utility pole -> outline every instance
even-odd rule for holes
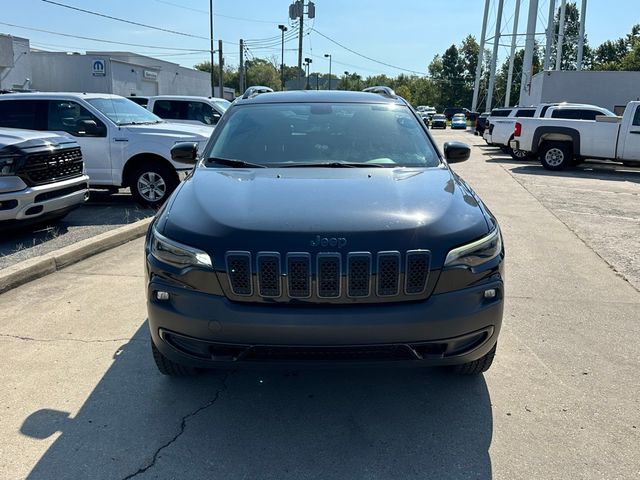
[[[566,8],[566,0],[562,0],[561,5],[559,26],[558,35],[557,49],[556,56],[556,63],[555,70],[561,70],[562,62],[563,51],[564,33],[565,24]]]
[[[477,111],[477,106],[480,82],[481,78],[484,49],[485,42],[486,38],[486,31],[489,8],[490,4],[490,0],[485,0],[485,4],[482,27],[481,34],[478,57],[476,71],[472,104],[472,111],[475,112]]]
[[[302,65],[304,25],[304,18],[305,13],[309,19],[315,18],[315,5],[312,1],[308,1],[305,5],[305,0],[297,0],[289,6],[289,18],[293,20],[299,19],[298,57],[298,88],[302,87],[301,79],[302,69]],[[306,13],[305,11],[305,7],[306,5]]]
[[[218,40],[218,48],[219,66],[218,64],[219,72],[219,84],[220,86],[219,91],[220,95],[219,98],[224,98],[224,93],[223,68],[223,59],[222,40]]]
[[[513,29],[512,30],[512,40],[510,56],[508,75],[506,87],[505,100],[504,107],[510,107],[510,102],[511,90],[512,86],[513,72],[515,57],[517,38],[518,27],[520,6],[520,0],[515,0],[516,2],[515,7]]]
[[[210,0],[210,65],[211,69],[210,73],[211,89],[211,95],[215,97],[215,84],[214,61],[214,29],[213,24],[214,26],[213,19],[214,19],[213,12],[213,0]]]
[[[547,23],[546,40],[545,52],[544,57],[543,68],[545,71],[551,69],[551,62],[550,64],[551,52],[552,46],[554,42],[554,29],[555,7],[555,0],[549,0],[549,10]]]
[[[239,82],[240,96],[244,93],[245,88],[244,86],[245,82],[244,63],[244,48],[243,39],[240,39],[239,44],[240,49],[239,54]]]
[[[504,0],[499,0],[497,13],[495,33],[493,40],[493,49],[490,70],[489,84],[486,102],[486,111],[490,113],[492,106],[492,100],[495,83],[495,73],[497,62],[497,58],[499,45],[501,25]]]
[[[310,75],[310,64],[312,63],[312,59],[307,57],[304,60],[305,69],[306,85],[306,90],[310,89],[309,77]]]
[[[284,70],[284,35],[285,33],[288,29],[285,25],[281,24],[277,26],[281,31],[282,35],[281,46],[281,91],[284,91],[285,87]]]
[[[577,69],[578,71],[582,70],[584,46],[585,26],[586,16],[586,12],[587,0],[582,0],[580,16],[579,36],[578,41],[577,64]]]
[[[332,90],[332,55],[330,54],[324,54],[324,57],[329,59],[329,85],[328,90]]]
[[[524,57],[522,67],[521,84],[519,104],[525,104],[523,100],[525,93],[529,93],[533,67],[533,56],[535,44],[535,36],[538,8],[538,0],[530,0],[529,5],[529,9]]]

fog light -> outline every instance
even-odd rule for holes
[[[160,301],[164,301],[169,300],[169,293],[165,291],[156,291],[156,299]]]
[[[484,291],[484,298],[487,299],[491,299],[496,297],[497,293],[496,289],[489,289]]]

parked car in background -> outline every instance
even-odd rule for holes
[[[129,187],[134,198],[143,205],[157,206],[164,202],[179,183],[179,172],[187,173],[193,166],[171,160],[170,149],[176,142],[188,141],[203,145],[210,136],[211,128],[205,126],[169,124],[139,105],[121,96],[106,94],[62,93],[18,93],[0,95],[0,127],[18,128],[53,132],[72,137],[81,147],[86,170],[92,187],[111,189],[115,187]]]
[[[468,109],[464,108],[454,107],[448,107],[444,109],[443,113],[447,119],[447,120],[451,120],[454,115],[457,114],[462,113],[466,116],[471,113]]]
[[[0,128],[0,229],[32,223],[48,221],[64,217],[67,213],[83,204],[87,200],[89,192],[89,178],[84,172],[81,149],[77,142],[71,138],[51,133],[5,128]]]
[[[431,120],[431,128],[441,128],[446,129],[447,124],[447,120],[445,115],[443,114],[434,114]]]
[[[490,113],[486,121],[486,125],[483,134],[483,138],[489,146],[497,146],[493,143],[492,136],[493,126],[495,119],[503,117],[508,117],[511,113],[513,109],[511,108],[494,108]]]
[[[128,96],[130,97],[125,97],[127,98],[135,103],[136,103],[141,106],[146,108],[150,97],[144,96]]]
[[[490,112],[484,112],[477,117],[475,121],[475,134],[478,135],[482,136],[485,130],[486,125],[488,116],[490,115]]]
[[[192,144],[177,144],[172,152],[175,159],[192,161],[196,169],[151,224],[145,243],[147,312],[153,358],[161,374],[188,375],[200,368],[235,368],[239,365],[274,362],[305,363],[384,362],[453,367],[460,374],[480,374],[488,369],[493,361],[502,320],[504,294],[502,237],[496,219],[473,191],[448,165],[468,159],[471,149],[458,141],[444,144],[444,156],[404,99],[392,94],[337,91],[292,91],[259,94],[236,100],[220,122],[200,157]],[[374,202],[385,206],[372,210]]]
[[[513,159],[520,160],[530,157],[530,153],[523,150],[515,150],[509,145],[514,136],[514,129],[516,121],[521,118],[563,118],[572,119],[593,120],[597,115],[613,116],[614,114],[608,110],[594,105],[566,103],[550,103],[548,104],[542,104],[535,107],[514,107],[508,117],[497,117],[492,123],[492,143],[511,155]]]
[[[429,120],[429,122],[432,118],[437,112],[435,108],[433,107],[426,107],[426,108],[424,111],[426,114]]]
[[[172,123],[185,123],[212,126],[216,125],[224,113],[231,104],[228,100],[214,97],[186,96],[174,96],[164,95],[149,98],[146,108],[161,118]]]
[[[511,141],[511,148],[523,150],[537,155],[545,168],[551,170],[560,170],[586,159],[604,159],[621,162],[627,165],[640,165],[640,101],[633,101],[628,104],[621,118],[605,109],[592,106],[561,105],[554,107],[549,107],[544,118],[523,118],[517,120],[514,130],[514,137]],[[605,113],[598,112],[604,109]]]
[[[467,127],[467,120],[465,114],[461,113],[460,114],[456,114],[452,117],[451,126],[452,129],[466,129]]]

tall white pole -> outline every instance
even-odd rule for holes
[[[512,32],[512,40],[509,66],[507,82],[506,86],[505,101],[504,106],[506,107],[510,106],[510,100],[512,84],[513,72],[516,48],[518,28],[520,5],[520,0],[516,0],[514,16],[514,22]]]
[[[474,87],[473,97],[472,102],[472,110],[473,112],[477,111],[477,107],[479,90],[480,82],[482,74],[482,70],[483,56],[486,37],[486,31],[489,8],[490,4],[490,0],[486,0],[485,4],[483,20],[481,34],[475,80]]]
[[[587,0],[582,0],[582,4],[581,8],[580,19],[579,36],[578,41],[577,64],[577,70],[582,70],[584,47],[585,26],[586,16],[586,12]]]
[[[493,40],[493,49],[490,70],[489,83],[486,102],[486,110],[487,112],[491,111],[492,105],[492,100],[495,83],[495,75],[500,35],[504,0],[499,0],[497,13],[495,33]]]
[[[566,10],[566,0],[562,0],[561,5],[559,25],[557,46],[556,63],[555,70],[561,70],[562,62],[563,51],[564,33],[565,22]]]
[[[543,66],[544,70],[551,70],[551,51],[554,41],[554,28],[555,6],[555,0],[549,0],[549,11],[547,25],[546,38],[546,42]]]
[[[525,93],[529,93],[532,74],[533,62],[533,55],[535,43],[535,36],[538,7],[538,0],[530,0],[529,5],[529,9],[525,48],[522,69],[521,84],[519,104],[523,104],[523,97]]]

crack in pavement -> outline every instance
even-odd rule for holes
[[[221,384],[221,388],[217,390],[213,398],[204,405],[199,407],[195,410],[182,417],[179,431],[167,442],[158,448],[154,453],[150,463],[145,466],[140,468],[135,472],[126,476],[121,480],[129,480],[145,472],[154,467],[158,459],[160,452],[170,446],[182,436],[186,429],[187,420],[197,415],[201,412],[213,406],[218,400],[223,392],[227,390],[227,380],[233,371],[226,373],[222,379]]]
[[[23,341],[44,342],[64,342],[62,341],[85,343],[99,343],[120,342],[124,341],[131,342],[138,342],[143,341],[139,339],[129,338],[101,339],[88,339],[66,338],[57,338],[47,339],[37,338],[26,336],[7,334],[0,333],[0,338],[7,338],[19,340]]]

